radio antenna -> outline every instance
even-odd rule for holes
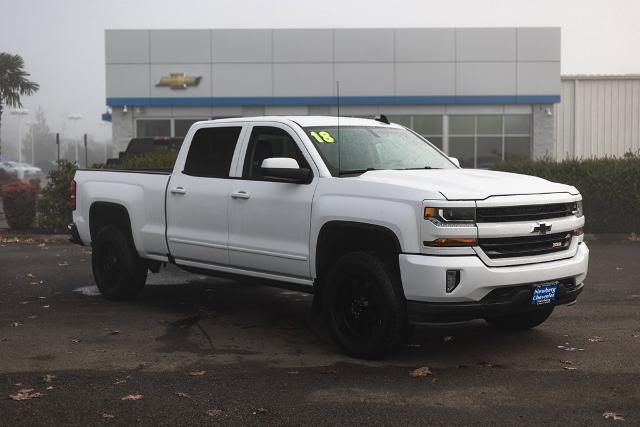
[[[338,176],[340,176],[341,170],[341,156],[340,123],[340,93],[339,80],[337,80],[336,83],[337,105],[337,132],[338,154]]]

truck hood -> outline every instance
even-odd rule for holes
[[[482,200],[492,196],[555,193],[566,192],[564,193],[578,194],[577,188],[570,186],[552,182],[541,178],[525,175],[494,171],[471,169],[435,169],[431,170],[384,170],[367,172],[354,179],[377,182],[439,192],[448,200]]]

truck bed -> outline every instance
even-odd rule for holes
[[[97,204],[120,206],[126,208],[131,224],[132,233],[135,245],[140,255],[150,259],[165,260],[168,252],[165,235],[165,200],[166,190],[171,174],[171,170],[155,170],[147,169],[129,170],[107,169],[79,169],[76,173],[75,178],[77,189],[77,204],[75,220],[80,237],[84,243],[90,243],[92,238],[89,223],[91,208]]]

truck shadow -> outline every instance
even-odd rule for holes
[[[289,363],[304,359],[311,364],[329,365],[354,360],[340,354],[328,335],[321,316],[311,313],[312,295],[266,286],[250,279],[235,281],[195,276],[190,276],[188,281],[157,284],[152,280],[136,303],[161,312],[166,319],[162,321],[165,326],[164,333],[155,339],[161,346],[156,350],[164,353],[188,352],[215,357],[226,360],[267,360],[279,363]],[[387,363],[412,365],[419,362],[463,367],[475,364],[485,364],[491,367],[505,367],[531,357],[531,349],[542,349],[539,361],[554,360],[561,356],[557,347],[567,342],[568,338],[555,330],[553,315],[548,322],[535,330],[517,333],[497,332],[482,321],[447,324],[416,325],[406,348],[382,362],[361,362],[371,364]]]

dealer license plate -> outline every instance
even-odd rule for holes
[[[540,305],[549,304],[555,302],[558,286],[558,281],[548,282],[535,285],[533,289],[533,293],[531,303],[534,305]]]

